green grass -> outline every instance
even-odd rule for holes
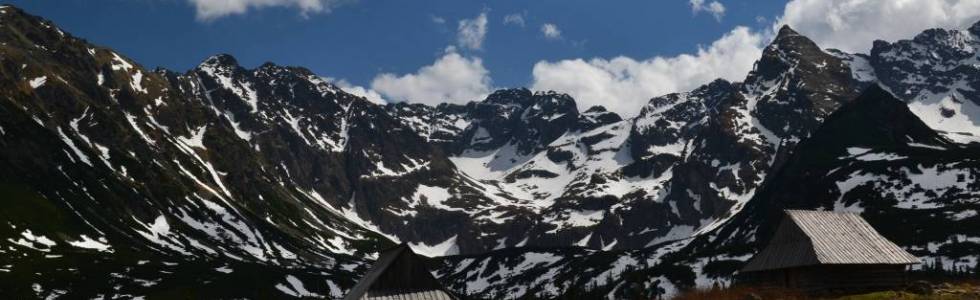
[[[847,296],[836,298],[836,300],[948,300],[955,300],[964,299],[962,295],[922,295],[905,292],[887,291],[879,292]]]

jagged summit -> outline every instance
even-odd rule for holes
[[[764,50],[762,56],[741,86],[742,93],[749,99],[755,100],[754,116],[758,118],[762,126],[760,133],[773,132],[767,136],[768,143],[780,143],[780,140],[798,141],[809,135],[825,118],[842,104],[854,98],[861,89],[852,73],[851,67],[839,55],[825,51],[809,38],[797,33],[785,25],[779,35]]]
[[[566,93],[564,93],[552,90],[548,90],[546,91],[535,91],[534,93],[535,95],[548,96],[566,97],[570,98],[571,96]]]
[[[788,24],[784,24],[778,29],[776,38],[774,39],[778,40],[782,38],[786,38],[794,36],[799,36],[800,34],[789,26]]]
[[[258,69],[272,69],[281,67],[279,65],[275,63],[270,61],[266,61],[259,66]]]
[[[911,110],[931,127],[944,132],[949,137],[962,143],[980,142],[980,79],[980,74],[975,67],[966,67],[974,64],[980,48],[980,36],[972,32],[979,27],[975,23],[970,32],[954,29],[934,29],[926,30],[911,39],[899,40],[892,43],[881,41],[876,41],[871,51],[869,62],[874,68],[874,77],[903,100],[909,103]]]
[[[212,55],[204,60],[199,66],[222,67],[239,68],[240,66],[238,60],[233,56],[229,54],[222,53],[220,54]]]
[[[787,25],[783,25],[778,32],[777,35],[771,43],[765,50],[767,52],[780,52],[786,55],[792,55],[796,56],[803,55],[810,55],[817,51],[821,51],[821,48],[809,38],[798,33]]]
[[[583,113],[603,113],[609,111],[604,107],[599,105],[595,105],[590,107]]]
[[[530,99],[532,93],[529,89],[525,88],[511,88],[507,89],[500,89],[493,92],[486,97],[485,101],[492,103],[499,103],[503,104],[510,103],[521,103]]]

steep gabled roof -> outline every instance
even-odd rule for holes
[[[920,263],[918,259],[882,236],[862,218],[858,214],[821,211],[785,210],[786,214],[769,245],[749,261],[741,272],[746,272],[825,264],[894,264],[903,265]]]
[[[379,258],[368,272],[351,290],[343,299],[348,300],[370,299],[383,295],[393,299],[453,299],[452,294],[439,283],[426,267],[424,261],[414,253],[408,245],[404,244],[383,251]]]

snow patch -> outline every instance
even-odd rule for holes
[[[91,249],[96,250],[100,252],[113,252],[110,245],[107,244],[105,238],[100,238],[97,240],[92,239],[86,235],[80,235],[81,241],[69,242],[69,244],[75,247],[87,249]]]
[[[287,275],[286,278],[287,285],[279,283],[280,284],[276,284],[275,288],[288,295],[295,297],[315,297],[319,298],[323,296],[311,292],[305,288],[304,284],[296,277],[292,275]]]
[[[42,86],[46,83],[47,79],[47,77],[46,76],[42,76],[33,79],[29,81],[30,86],[35,89],[36,89]]]
[[[429,257],[433,257],[453,255],[460,253],[458,246],[456,243],[457,237],[456,235],[440,243],[433,245],[429,245],[422,243],[408,243],[414,252]]]

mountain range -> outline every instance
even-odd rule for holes
[[[620,116],[601,107],[579,108],[571,95],[507,88],[465,105],[377,104],[345,91],[306,69],[269,63],[248,70],[229,55],[214,55],[189,71],[149,70],[114,50],[89,43],[11,5],[0,10],[0,194],[0,292],[22,298],[71,297],[340,298],[367,269],[380,250],[401,242],[428,256],[435,273],[454,290],[475,298],[638,298],[673,294],[688,288],[730,284],[732,275],[770,236],[783,208],[859,211],[882,234],[927,262],[919,268],[976,273],[980,241],[980,93],[980,22],[965,30],[930,29],[907,41],[876,42],[868,55],[823,48],[788,27],[781,28],[743,82],[716,80],[694,90],[654,97],[634,116]]]

